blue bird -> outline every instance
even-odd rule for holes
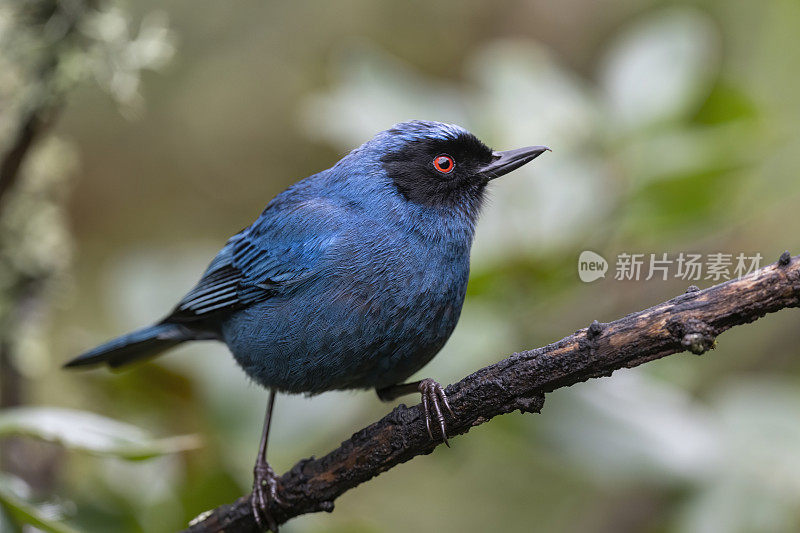
[[[391,401],[404,394],[421,392],[428,433],[433,440],[432,420],[436,420],[442,440],[447,443],[445,412],[450,410],[443,388],[433,379],[402,383],[431,360],[449,338],[459,318],[468,282],[470,252],[476,223],[488,182],[525,164],[549,149],[540,145],[507,151],[493,151],[472,134],[459,126],[422,120],[397,124],[348,154],[332,167],[300,181],[273,198],[253,224],[231,238],[210,264],[198,283],[162,321],[107,342],[66,363],[66,368],[105,364],[114,368],[159,354],[185,341],[216,340],[224,342],[247,375],[270,391],[262,438],[255,468],[251,505],[257,522],[277,531],[276,523],[267,510],[270,498],[278,502],[276,476],[266,460],[267,438],[276,392],[316,394],[337,389],[375,389],[382,400]]]

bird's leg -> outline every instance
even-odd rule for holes
[[[260,527],[266,527],[273,532],[278,533],[278,524],[270,512],[269,507],[270,501],[274,501],[279,504],[283,503],[277,495],[277,476],[266,460],[267,443],[276,392],[274,389],[270,389],[269,397],[258,455],[254,469],[254,480],[253,489],[250,500],[251,507],[255,520]]]
[[[427,430],[432,441],[434,439],[431,427],[431,421],[434,416],[438,422],[444,443],[449,447],[444,414],[442,408],[443,404],[451,416],[455,416],[450,406],[443,388],[439,383],[429,377],[420,381],[394,385],[376,390],[378,397],[384,401],[392,401],[401,396],[417,392],[421,393],[423,409]]]

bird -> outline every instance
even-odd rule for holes
[[[155,356],[186,341],[213,340],[224,342],[247,376],[270,392],[256,463],[250,505],[257,524],[277,532],[277,524],[269,509],[270,501],[284,505],[278,495],[277,476],[267,461],[267,440],[277,392],[314,394],[343,389],[374,389],[381,400],[390,402],[405,394],[420,392],[428,435],[435,441],[432,426],[447,445],[446,414],[454,416],[443,387],[431,378],[405,383],[440,351],[456,326],[464,303],[470,268],[470,253],[476,226],[489,182],[530,162],[550,148],[535,145],[507,151],[494,151],[462,126],[432,121],[415,120],[399,123],[379,133],[327,169],[301,180],[274,197],[252,224],[229,239],[193,287],[161,321],[104,343],[65,363],[66,368],[106,365],[115,368]]]

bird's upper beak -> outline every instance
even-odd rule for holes
[[[479,173],[485,177],[488,181],[497,178],[510,172],[522,166],[531,161],[546,151],[551,151],[547,146],[531,146],[527,147],[505,151],[494,151],[492,155],[492,161],[480,169]]]

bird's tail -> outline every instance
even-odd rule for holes
[[[180,343],[190,340],[210,338],[196,332],[183,325],[165,322],[137,330],[109,341],[67,362],[63,367],[68,368],[106,364],[110,367],[115,368],[137,360],[156,356]]]

